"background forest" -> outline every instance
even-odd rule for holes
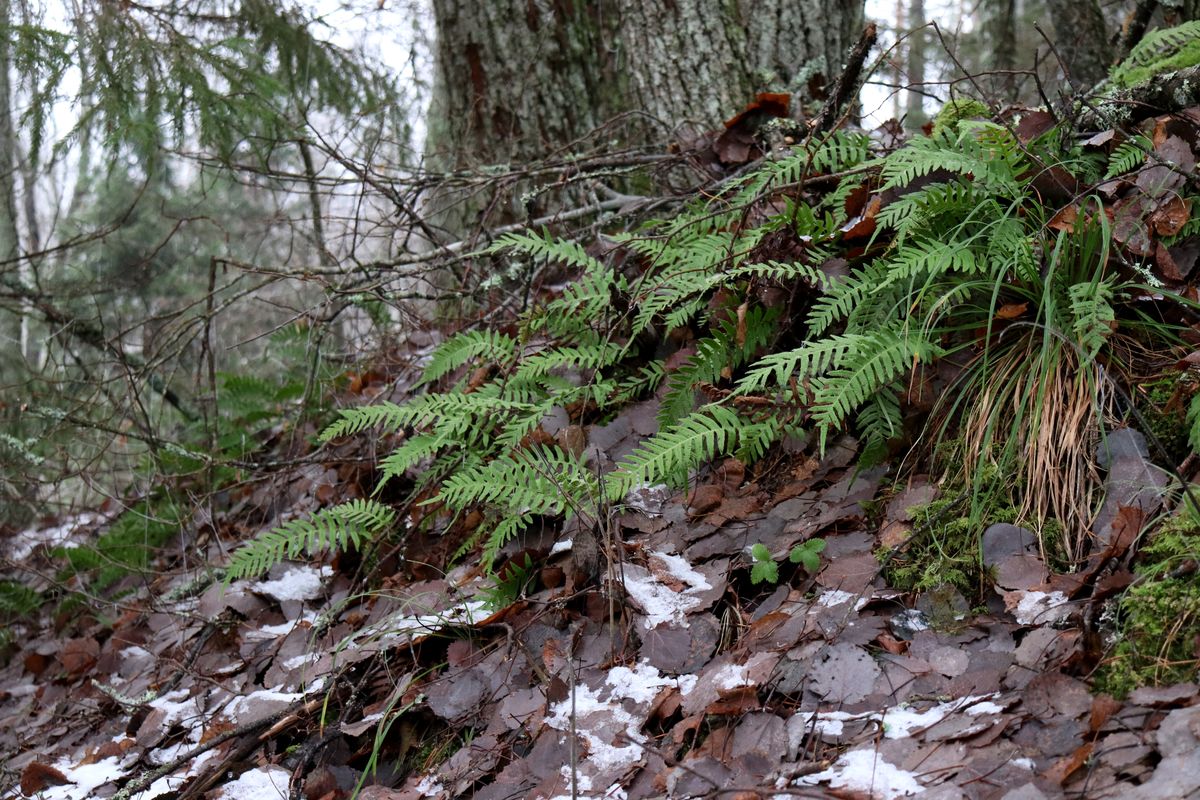
[[[1195,676],[1200,660],[1200,504],[1193,496],[1200,440],[1197,158],[1200,153],[1200,4],[1189,0],[895,0],[360,2],[289,4],[268,0],[0,2],[0,694],[13,705],[0,722],[0,797],[71,798],[702,797],[716,791],[1001,797],[1013,785],[1048,796],[1182,797],[1200,789]]]

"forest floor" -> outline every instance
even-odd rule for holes
[[[901,472],[899,463],[860,469],[860,443],[846,435],[821,450],[813,440],[784,440],[751,467],[729,458],[701,471],[687,492],[645,485],[612,512],[598,508],[570,523],[537,525],[503,549],[493,578],[472,558],[451,558],[480,519],[430,533],[426,505],[410,504],[400,524],[375,547],[276,565],[262,578],[224,583],[206,567],[227,563],[230,551],[268,527],[374,492],[378,459],[403,441],[402,434],[360,435],[317,446],[315,424],[288,422],[264,439],[256,457],[275,466],[246,471],[219,493],[199,496],[149,564],[98,593],[80,573],[71,578],[76,603],[43,607],[12,623],[0,675],[0,797],[252,800],[285,797],[313,800],[429,798],[871,797],[986,798],[1180,798],[1200,795],[1200,689],[1195,682],[1135,689],[1122,700],[1096,690],[1095,671],[1111,651],[1104,635],[1113,600],[1134,582],[1138,537],[1162,509],[1165,473],[1132,427],[1111,432],[1098,458],[1109,498],[1094,525],[1090,554],[1070,572],[1053,569],[1030,531],[997,522],[972,543],[983,576],[967,594],[949,584],[914,590],[910,577],[942,555],[927,539],[931,503],[962,503],[943,475]],[[1193,159],[1200,140],[1196,109],[1188,124],[1160,120],[1154,159],[1139,150],[1104,202],[1131,209],[1120,245],[1157,257],[1157,270],[1192,268],[1200,247],[1152,242],[1153,224],[1178,234],[1188,218],[1181,177],[1166,189],[1157,158],[1177,151]],[[46,590],[63,588],[57,557],[108,530],[118,513],[103,509],[0,535],[6,570]],[[585,453],[588,466],[603,474],[657,431],[661,392],[587,425],[548,415],[539,434]],[[396,347],[345,381],[340,407],[410,399],[440,337],[431,334]],[[881,203],[867,204],[865,188],[839,242],[866,236]],[[1179,565],[1178,578],[1196,582],[1195,559]]]
[[[1127,506],[1114,522],[1113,545],[1084,572],[1051,577],[1032,538],[1005,527],[984,539],[984,557],[998,579],[984,606],[971,608],[955,589],[911,594],[889,588],[878,554],[912,533],[910,509],[939,495],[936,480],[919,476],[893,487],[888,467],[856,470],[856,442],[844,437],[819,460],[799,441],[753,479],[732,459],[687,494],[649,489],[603,533],[617,558],[598,584],[573,586],[569,534],[527,538],[516,547],[536,565],[520,598],[504,597],[469,564],[440,575],[431,567],[386,554],[369,565],[351,556],[278,566],[263,580],[205,584],[167,553],[160,578],[117,604],[26,624],[0,675],[0,741],[9,798],[192,798],[337,800],[361,787],[361,798],[742,797],[830,796],[896,798],[1188,797],[1200,791],[1200,690],[1194,683],[1134,691],[1124,702],[1090,692],[1085,672],[1094,662],[1080,620],[1098,610],[1094,599],[1072,601],[1083,583],[1128,584],[1125,551],[1147,508]],[[251,533],[261,519],[295,515],[366,490],[361,460],[388,443],[357,437],[298,456],[295,466],[253,476],[186,532],[190,550],[220,560],[224,541]],[[106,523],[98,512],[6,538],[7,557],[34,572],[46,571],[46,546],[85,540]],[[585,432],[597,458],[617,459],[656,429],[653,399]],[[759,542],[776,554],[819,535],[827,543],[815,576],[784,563],[776,585],[749,580],[747,548]],[[425,347],[370,373],[350,401],[403,398],[418,375]],[[360,591],[369,576],[379,588]]]

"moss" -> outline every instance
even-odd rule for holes
[[[983,567],[980,546],[983,532],[995,523],[1019,524],[1023,522],[1014,500],[1020,489],[1004,478],[995,463],[989,463],[975,482],[979,489],[974,491],[963,479],[961,441],[951,440],[939,444],[935,456],[950,475],[960,475],[958,481],[942,485],[942,495],[931,503],[910,509],[914,528],[913,536],[902,552],[885,561],[886,551],[879,553],[889,585],[900,590],[923,592],[936,591],[948,585],[957,589],[973,604],[983,603],[992,580]],[[1039,531],[1050,567],[1059,571],[1067,567],[1056,548],[1061,548],[1061,524],[1050,519]]]
[[[1188,441],[1189,429],[1186,414],[1182,413],[1186,402],[1180,403],[1180,383],[1176,377],[1167,377],[1149,384],[1144,384],[1140,387],[1136,401],[1146,432],[1161,444],[1173,464],[1181,463],[1191,450]]]
[[[953,98],[946,103],[936,117],[933,124],[932,135],[936,136],[944,130],[956,131],[960,122],[964,120],[975,119],[987,119],[991,117],[991,112],[983,103],[972,98]]]
[[[1200,526],[1193,520],[1175,518],[1160,528],[1140,554],[1141,564],[1136,568],[1137,581],[1115,605],[1115,641],[1110,654],[1096,674],[1095,689],[1123,699],[1132,689],[1149,685],[1166,685],[1195,679],[1200,662],[1196,645],[1200,636],[1200,573],[1195,568],[1195,562],[1200,556]]]

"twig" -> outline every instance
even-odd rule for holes
[[[864,30],[858,42],[852,50],[847,65],[835,82],[829,97],[816,119],[814,125],[814,134],[830,131],[841,115],[843,109],[848,108],[857,96],[860,81],[864,63],[869,52],[877,40],[877,25],[871,21]]]

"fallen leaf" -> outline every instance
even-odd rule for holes
[[[49,787],[73,783],[61,771],[50,765],[37,761],[33,761],[28,764],[21,773],[20,782],[20,790],[28,797],[44,791]]]
[[[1028,303],[1023,302],[1021,303],[1012,303],[1003,305],[996,311],[995,315],[997,319],[1006,320],[1011,320],[1016,319],[1024,315],[1028,308]]]
[[[96,640],[90,637],[66,640],[58,657],[63,666],[72,677],[78,677],[95,665],[99,657],[100,647]]]
[[[1147,219],[1157,236],[1168,237],[1177,234],[1190,219],[1190,200],[1182,198],[1178,195],[1172,195],[1157,207]]]
[[[1069,755],[1055,762],[1042,776],[1048,780],[1058,785],[1064,785],[1070,777],[1088,761],[1094,748],[1094,744],[1090,742],[1082,745]]]

